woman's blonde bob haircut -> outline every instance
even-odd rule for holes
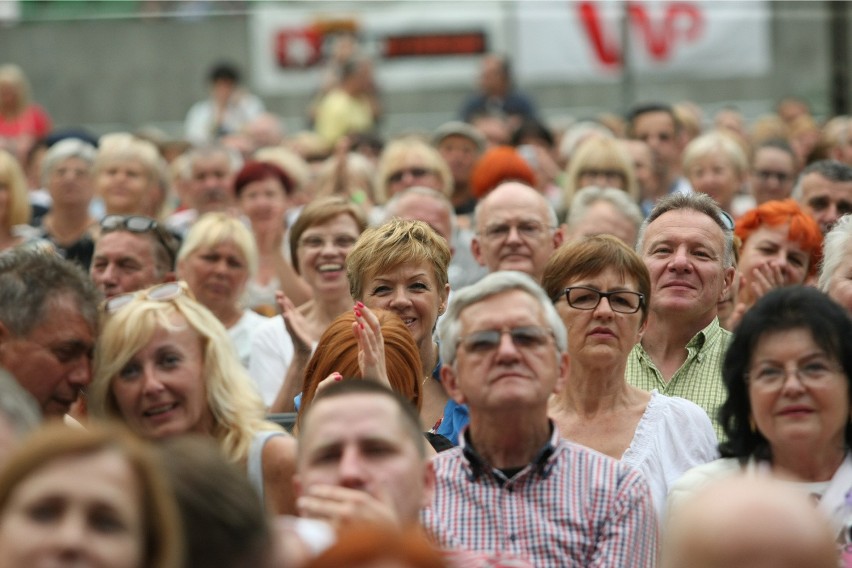
[[[448,268],[451,257],[451,252],[446,240],[435,232],[429,225],[421,221],[408,221],[395,218],[378,227],[370,228],[363,232],[346,258],[346,267],[351,297],[356,300],[363,300],[365,282],[374,275],[385,272],[405,264],[419,264],[425,262],[430,263],[441,297],[448,282]]]
[[[389,177],[397,170],[404,166],[409,158],[416,158],[422,168],[431,170],[440,180],[441,188],[437,188],[450,198],[454,189],[452,174],[446,162],[436,149],[423,140],[415,136],[406,136],[392,141],[386,146],[381,155],[377,167],[377,177],[375,191],[376,203],[383,204],[392,197],[388,192]]]
[[[26,178],[16,158],[4,150],[0,150],[0,187],[5,183],[8,189],[9,201],[6,212],[6,218],[2,220],[7,229],[17,225],[24,225],[29,223],[31,216],[31,208],[29,202]]]
[[[196,332],[201,343],[203,357],[202,374],[197,380],[205,382],[207,403],[214,421],[212,437],[217,440],[226,458],[236,462],[246,459],[254,434],[259,431],[281,429],[276,425],[265,420],[265,407],[240,361],[224,326],[208,309],[187,295],[183,295],[169,301],[135,300],[105,318],[94,356],[94,377],[89,389],[89,404],[93,416],[103,419],[123,420],[112,391],[112,384],[116,376],[139,351],[147,345],[157,330],[178,331],[190,327]]]
[[[179,568],[183,566],[183,539],[179,511],[159,457],[146,443],[133,436],[118,424],[101,425],[89,424],[85,429],[68,427],[59,421],[44,426],[25,439],[4,463],[0,473],[0,519],[4,513],[15,490],[45,466],[62,459],[88,457],[103,453],[114,453],[120,455],[130,467],[134,475],[140,496],[139,505],[144,535],[140,548],[145,558],[140,566],[147,568]]]
[[[186,236],[177,256],[176,263],[180,264],[183,260],[198,249],[208,247],[214,247],[228,241],[234,243],[244,256],[248,267],[249,279],[257,273],[259,255],[254,237],[251,232],[240,219],[229,214],[221,212],[211,212],[203,215],[196,221]]]
[[[563,206],[567,209],[570,205],[575,194],[580,190],[579,179],[586,170],[614,170],[620,173],[624,184],[623,191],[628,194],[634,203],[638,203],[640,199],[640,192],[631,158],[618,140],[611,138],[596,136],[583,141],[572,157],[566,171],[563,193]]]
[[[742,147],[731,135],[721,131],[711,131],[692,140],[685,148],[682,159],[684,172],[687,177],[695,162],[707,156],[720,155],[724,158],[739,177],[745,176],[748,171],[748,161],[745,152]]]

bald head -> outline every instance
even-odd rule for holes
[[[514,270],[526,273],[539,282],[551,253],[563,242],[563,231],[557,225],[556,215],[552,206],[543,195],[533,188],[518,182],[508,182],[500,185],[482,199],[477,206],[475,212],[476,235],[471,243],[471,249],[477,261],[491,272],[502,270]]]
[[[675,507],[669,516],[663,551],[663,568],[836,568],[838,560],[834,537],[827,521],[805,494],[779,482],[764,478],[748,478],[739,476],[713,484]]]
[[[441,236],[445,238],[452,249],[453,230],[455,223],[455,216],[452,204],[444,194],[428,187],[415,186],[406,189],[392,197],[386,205],[385,210],[386,221],[395,217],[405,220],[418,220],[426,223]]]

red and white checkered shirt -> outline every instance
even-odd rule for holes
[[[525,559],[537,567],[654,567],[657,555],[657,522],[650,492],[641,473],[606,456],[562,439],[553,427],[551,438],[532,462],[510,479],[483,461],[470,444],[466,434],[460,438],[460,446],[440,454],[433,459],[437,480],[436,494],[432,504],[421,513],[423,525],[440,547],[510,555]]]

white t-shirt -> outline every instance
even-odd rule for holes
[[[251,310],[244,310],[243,314],[236,324],[227,329],[229,335],[235,347],[241,363],[248,369],[249,367],[252,340],[255,333],[261,324],[265,322],[269,319]]]
[[[249,373],[263,399],[266,406],[271,406],[278,394],[294,355],[294,349],[292,341],[286,329],[282,315],[267,319],[258,325],[251,343],[249,365]]]

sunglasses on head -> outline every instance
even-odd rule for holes
[[[127,216],[123,215],[107,215],[100,222],[100,227],[103,234],[105,234],[119,230],[125,230],[133,233],[142,234],[153,233],[161,244],[165,247],[172,265],[174,265],[176,244],[168,242],[169,237],[164,234],[165,228],[155,220],[146,216],[136,215]]]
[[[115,296],[104,301],[101,305],[101,311],[108,314],[114,313],[136,300],[141,300],[163,302],[173,301],[179,297],[185,295],[194,300],[194,296],[185,281],[177,281],[160,284],[143,290],[123,294]]]

